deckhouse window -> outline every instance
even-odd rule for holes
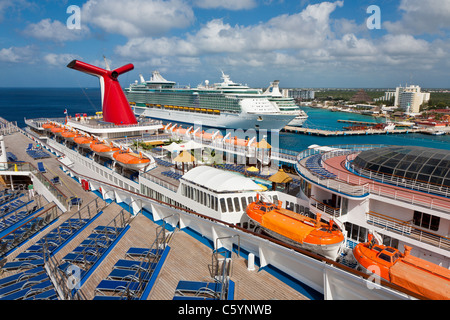
[[[247,207],[247,202],[245,197],[241,197],[241,203],[244,211]]]
[[[236,196],[234,199],[234,205],[237,212],[240,211],[240,207],[239,200]]]
[[[228,212],[227,211],[226,205],[225,203],[225,199],[223,198],[220,199],[221,211],[224,213]]]
[[[234,212],[234,210],[232,200],[231,198],[227,198],[227,203],[229,212]]]
[[[433,216],[428,214],[417,211],[414,211],[413,222],[416,226],[419,226],[423,228],[429,229],[434,231],[438,231],[440,223],[440,217]]]

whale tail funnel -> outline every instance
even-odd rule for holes
[[[134,69],[133,64],[128,64],[114,70],[106,70],[86,63],[78,60],[72,60],[66,67],[73,69],[98,77],[100,81],[102,100],[103,121],[114,123],[117,125],[122,125],[137,124],[136,118],[122,89],[118,80],[118,76]]]

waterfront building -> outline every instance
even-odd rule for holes
[[[412,85],[404,87],[397,87],[396,90],[394,106],[399,107],[404,110],[413,113],[418,113],[420,110],[420,106],[424,103],[430,101],[430,93],[421,92],[421,88],[416,85]]]
[[[291,98],[302,100],[311,100],[315,99],[315,91],[311,90],[301,89],[288,89],[288,96]]]

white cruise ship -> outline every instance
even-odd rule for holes
[[[212,85],[207,81],[196,88],[177,88],[174,82],[168,81],[162,77],[158,71],[154,71],[150,80],[146,82],[141,75],[141,79],[124,90],[128,100],[133,107],[136,115],[178,123],[198,124],[207,127],[222,129],[229,129],[280,130],[290,123],[297,115],[281,112],[277,105],[271,101],[269,96],[263,95],[260,89],[253,89],[247,86],[233,82],[228,75],[222,73],[223,82]]]
[[[279,84],[279,80],[275,80],[266,90],[263,95],[271,96],[270,101],[275,102],[280,110],[284,114],[291,115],[295,115],[295,118],[287,125],[290,126],[301,127],[308,118],[308,115],[296,104],[294,99],[289,97],[288,96],[286,91],[280,92]]]

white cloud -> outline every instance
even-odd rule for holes
[[[398,9],[403,12],[400,20],[395,22],[386,21],[383,25],[390,33],[402,34],[401,33],[420,35],[421,34],[436,34],[440,33],[444,30],[450,29],[450,0],[428,0],[424,2],[423,0],[402,0]]]
[[[344,2],[338,1],[334,3],[326,2],[309,6],[300,13],[289,15],[285,14],[274,18],[265,23],[249,26],[232,26],[221,19],[215,19],[208,22],[194,34],[187,34],[185,38],[173,37],[154,38],[142,37],[131,39],[125,45],[117,47],[116,52],[123,56],[138,59],[146,59],[149,55],[190,56],[199,56],[207,54],[245,53],[250,52],[269,52],[275,50],[293,49],[320,48],[331,32],[329,26],[329,16],[338,6],[342,6]]]
[[[37,39],[47,41],[61,42],[77,40],[81,39],[90,32],[84,25],[81,29],[69,29],[67,25],[57,20],[53,21],[50,19],[44,19],[37,23],[28,25],[23,32],[27,35]]]
[[[221,8],[229,10],[243,10],[255,8],[257,4],[255,0],[195,0],[194,3],[197,6],[204,9],[217,9]]]
[[[44,56],[43,59],[45,62],[52,66],[63,67],[64,67],[70,62],[75,59],[81,59],[80,56],[73,54],[61,54],[49,53]]]
[[[130,38],[146,36],[151,36],[160,35],[174,28],[183,28],[189,26],[194,20],[194,14],[191,7],[182,0],[130,0],[126,1],[120,0],[90,0],[84,4],[81,11],[82,21],[91,25],[94,25],[109,33],[119,34]]]
[[[33,46],[17,47],[12,46],[8,48],[4,48],[0,50],[0,62],[15,63],[34,63],[35,49]]]

